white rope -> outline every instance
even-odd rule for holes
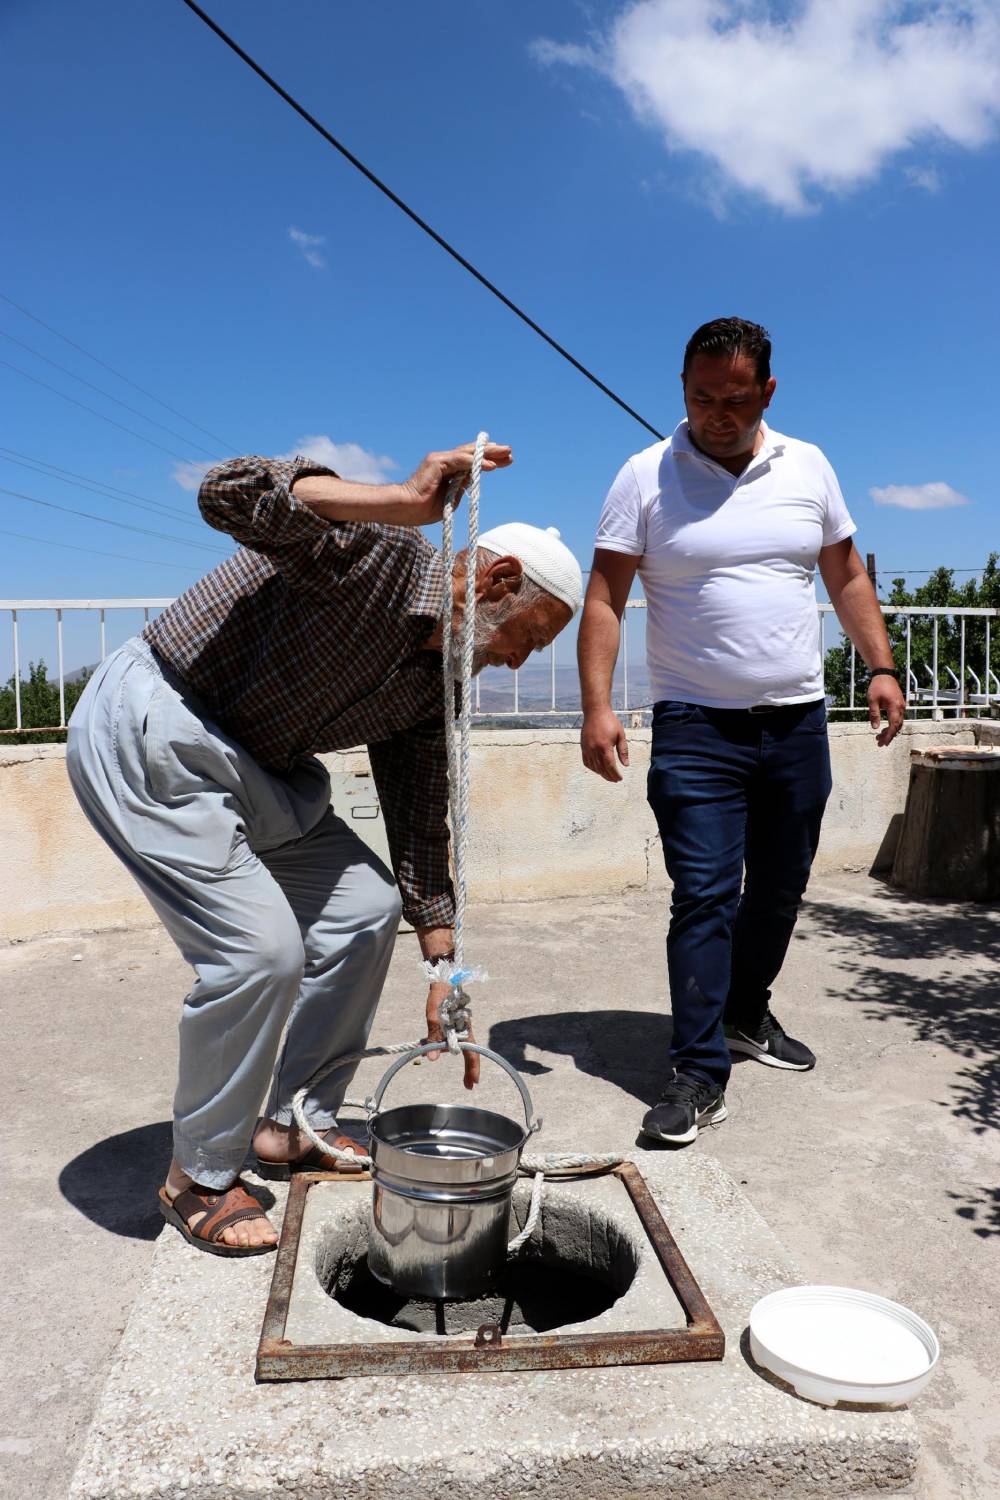
[[[593,1154],[579,1153],[548,1153],[534,1156],[521,1156],[520,1169],[524,1174],[534,1176],[528,1214],[522,1230],[508,1243],[508,1254],[514,1254],[530,1239],[540,1219],[546,1178],[581,1171],[605,1172],[621,1164],[624,1159],[620,1153]]]
[[[488,434],[480,431],[476,439],[467,492],[468,532],[465,597],[460,644],[460,677],[459,750],[456,755],[453,726],[455,645],[453,629],[454,514],[460,499],[461,480],[452,483],[445,501],[442,522],[442,559],[445,578],[442,651],[445,727],[448,755],[450,816],[455,880],[454,964],[447,976],[451,987],[439,1010],[448,1050],[457,1054],[459,1037],[468,1033],[471,1025],[471,1008],[464,985],[486,975],[465,968],[465,917],[467,898],[467,854],[470,818],[472,687],[475,644],[475,619],[481,471]],[[439,964],[427,968],[432,978],[443,977]]]
[[[524,1226],[518,1234],[508,1242],[507,1251],[509,1255],[515,1254],[528,1240],[532,1235],[540,1217],[545,1181],[545,1175],[543,1171],[537,1171],[534,1177],[528,1215]]]
[[[446,982],[451,987],[438,1012],[449,1052],[462,1055],[458,1043],[468,1035],[471,1025],[471,1008],[464,985],[488,977],[483,970],[465,968],[465,921],[467,898],[467,856],[470,822],[471,737],[477,564],[481,471],[488,434],[480,432],[476,441],[467,489],[468,533],[465,599],[460,644],[460,677],[459,748],[456,752],[453,722],[455,690],[453,612],[454,514],[461,497],[462,481],[456,478],[448,490],[442,517],[443,609],[443,685],[445,732],[448,761],[449,804],[455,881],[454,959],[425,961],[422,969],[433,982]],[[534,1177],[528,1215],[523,1229],[509,1242],[508,1253],[514,1253],[531,1238],[540,1218],[546,1176],[577,1170],[607,1170],[621,1163],[622,1156],[560,1153],[521,1158],[520,1169]],[[309,1123],[305,1113],[305,1096],[331,1073],[371,1057],[398,1055],[420,1044],[404,1043],[370,1048],[340,1057],[321,1068],[293,1097],[292,1110],[296,1124],[313,1146],[339,1163],[370,1168],[373,1158],[363,1152],[338,1148],[322,1138]],[[367,1101],[344,1099],[346,1106],[366,1107]]]
[[[358,1151],[338,1148],[318,1134],[307,1119],[304,1105],[307,1094],[333,1072],[353,1065],[369,1057],[398,1055],[412,1050],[421,1043],[408,1043],[372,1047],[338,1057],[322,1067],[293,1095],[292,1108],[293,1116],[299,1129],[316,1148],[338,1162],[354,1166],[372,1167],[371,1155]],[[343,1103],[348,1106],[365,1108],[366,1101],[345,1098]]]

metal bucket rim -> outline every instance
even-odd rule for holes
[[[481,1157],[497,1156],[521,1150],[530,1138],[531,1130],[506,1115],[476,1106],[422,1103],[399,1105],[376,1114],[370,1122],[369,1131],[372,1140],[398,1151],[406,1151],[407,1147],[398,1136],[392,1138],[384,1128],[384,1124],[392,1125],[394,1116],[409,1115],[416,1124],[421,1114],[441,1113],[448,1116],[448,1121],[442,1121],[442,1128],[456,1128],[461,1134],[462,1117],[475,1116],[503,1127],[510,1140],[498,1134],[495,1141],[495,1149],[481,1151]],[[469,1131],[470,1136],[481,1133]],[[449,1123],[455,1119],[455,1127]],[[412,1152],[416,1156],[422,1153]]]

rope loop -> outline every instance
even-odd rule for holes
[[[442,558],[444,574],[444,606],[442,651],[445,728],[448,756],[449,802],[455,876],[454,964],[447,980],[453,986],[440,1011],[447,1047],[453,1053],[457,1051],[458,1032],[471,1029],[471,1007],[462,985],[473,978],[486,977],[473,970],[464,972],[464,937],[467,894],[467,853],[470,819],[472,684],[475,649],[476,588],[481,472],[488,434],[480,431],[476,440],[467,489],[468,531],[465,597],[459,648],[456,652],[453,615],[454,515],[461,496],[462,480],[453,481],[445,501],[442,526]],[[460,680],[459,749],[456,754],[452,724],[456,675]]]

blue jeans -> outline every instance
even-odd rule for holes
[[[732,1069],[722,1021],[751,1030],[762,1019],[787,950],[818,843],[823,812],[832,787],[824,702],[783,707],[765,714],[707,708],[678,701],[661,701],[654,706],[648,798],[659,827],[666,867],[674,886],[666,952],[674,1026],[670,1053],[675,1069],[724,1086]]]

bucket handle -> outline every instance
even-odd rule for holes
[[[527,1129],[529,1135],[536,1133],[542,1127],[542,1119],[533,1120],[533,1103],[529,1092],[520,1073],[500,1054],[485,1046],[466,1041],[459,1041],[457,1045],[464,1052],[476,1053],[494,1062],[504,1069],[513,1080],[519,1090],[525,1111]],[[444,1044],[440,1041],[413,1047],[394,1061],[377,1085],[372,1097],[366,1100],[366,1105],[369,1122],[379,1111],[386,1088],[398,1072],[414,1059],[432,1052],[442,1052]]]

